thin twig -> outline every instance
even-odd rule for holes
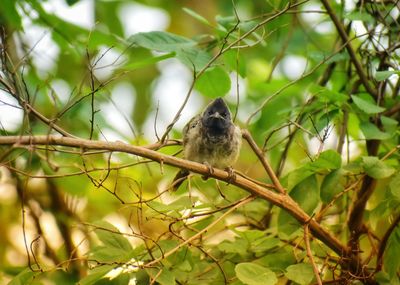
[[[307,255],[309,259],[313,269],[317,282],[318,285],[322,285],[323,284],[321,279],[319,271],[315,263],[314,258],[312,254],[311,249],[309,237],[309,231],[308,224],[305,224],[304,227],[304,238]]]
[[[297,7],[309,1],[305,0],[294,4],[289,2],[287,6],[283,9],[270,17],[265,19],[256,25],[251,29],[232,42],[228,45],[226,45],[228,37],[235,31],[239,24],[238,21],[233,28],[227,33],[223,40],[223,44],[219,51],[218,51],[200,71],[196,73],[195,69],[193,79],[188,91],[184,100],[171,123],[167,127],[165,132],[161,138],[161,143],[165,140],[173,127],[180,117],[182,112],[188,101],[197,79],[224,53],[231,49],[243,40],[249,36],[257,30],[262,27],[269,22],[277,18],[292,8]]]
[[[343,26],[340,22],[332,8],[327,0],[321,0],[322,3],[330,17],[336,28],[343,42],[346,43],[346,48],[353,64],[366,90],[372,95],[373,95],[376,99],[378,95],[376,90],[371,87],[370,82],[367,75],[366,75],[362,66],[358,59],[356,54],[350,42],[347,34]]]
[[[27,145],[55,145],[80,148],[81,149],[98,149],[128,153],[147,158],[158,163],[162,160],[164,164],[173,166],[188,170],[192,172],[215,178],[224,181],[241,188],[284,209],[298,221],[303,224],[309,221],[310,229],[315,236],[340,255],[350,256],[348,248],[313,219],[308,215],[287,195],[275,193],[241,176],[237,175],[232,179],[231,175],[222,169],[215,169],[211,175],[209,172],[209,168],[202,164],[186,160],[154,151],[149,149],[120,142],[109,142],[89,140],[55,136],[10,136],[0,137],[0,145],[12,145],[16,147]],[[358,264],[359,260],[349,259],[351,263]]]
[[[283,92],[285,90],[300,81],[306,78],[312,74],[335,55],[339,53],[346,45],[348,43],[346,43],[340,47],[333,53],[320,62],[309,71],[304,73],[298,78],[286,84],[270,96],[268,96],[252,114],[250,114],[246,121],[246,126],[248,126],[253,118],[273,99]]]
[[[282,194],[286,194],[286,192],[284,188],[275,174],[272,168],[269,163],[265,158],[263,153],[254,140],[251,135],[247,130],[242,130],[242,135],[246,140],[249,144],[259,159],[270,178],[272,182],[278,191]]]
[[[89,52],[87,48],[86,50],[86,52],[89,68],[90,80],[91,100],[91,111],[90,128],[90,132],[89,139],[92,139],[93,135],[94,127],[94,119],[95,113],[94,104],[95,86],[93,70],[94,67],[98,62],[101,58],[101,57],[92,65]],[[101,56],[104,56],[105,52],[104,54]]]
[[[200,237],[221,221],[224,220],[226,216],[227,216],[238,208],[250,202],[256,198],[253,196],[251,196],[244,199],[239,203],[232,207],[226,212],[219,217],[206,227],[194,235],[184,241],[174,248],[167,252],[162,255],[161,257],[151,261],[144,265],[142,266],[145,267],[151,267],[158,263],[169,256],[173,254],[180,249],[191,242]]]

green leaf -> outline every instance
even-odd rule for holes
[[[164,253],[169,251],[176,247],[178,245],[178,241],[176,240],[168,239],[170,240],[162,240],[158,241],[158,246],[154,249],[153,254],[153,256],[157,257],[161,257]],[[176,255],[171,255],[174,256]]]
[[[399,256],[400,254],[400,227],[397,226],[390,236],[387,244],[384,256],[384,266],[385,270],[388,274],[391,279],[396,276],[400,268],[400,260]]]
[[[235,230],[233,231],[239,235],[239,236],[244,238],[251,243],[252,242],[258,239],[265,237],[266,233],[264,231],[256,230],[247,230],[243,231]]]
[[[381,179],[386,178],[392,175],[395,171],[395,169],[387,165],[376,157],[368,156],[364,157],[362,157],[363,167],[365,172],[371,177],[377,179]]]
[[[314,174],[315,172],[308,167],[308,164],[304,166],[294,170],[289,173],[288,174],[284,179],[285,180],[287,180],[287,187],[288,191],[290,191],[299,183],[308,177]]]
[[[13,0],[2,0],[0,7],[0,25],[8,26],[7,25],[19,30],[22,26],[21,23],[21,18],[16,8],[17,1]],[[7,22],[6,24],[4,21],[5,19]]]
[[[137,281],[137,273],[127,273],[123,271],[116,273],[119,274],[115,277],[112,277],[104,279],[94,285],[129,285],[130,281],[132,285],[132,281],[134,280]],[[135,284],[139,284],[138,282]]]
[[[325,203],[329,203],[334,197],[336,195],[344,190],[344,188],[341,182],[341,180],[343,176],[343,170],[339,169],[333,171],[324,177],[324,178],[321,185],[320,194],[321,200]]]
[[[241,77],[245,78],[247,74],[245,73],[247,72],[246,67],[247,62],[243,55],[238,51],[240,50],[229,50],[223,54],[224,61],[226,66],[228,67],[230,71],[235,70]]]
[[[175,200],[168,204],[161,203],[157,201],[151,201],[147,204],[153,208],[157,210],[157,212],[161,212],[164,213],[172,211],[179,211],[190,208],[192,207],[193,203],[197,201],[194,197],[183,196]]]
[[[82,42],[90,50],[101,45],[117,46],[121,41],[114,34],[106,33],[98,29],[88,30],[79,26],[63,20],[55,15],[46,12],[43,8],[40,1],[35,1],[31,0],[28,4],[40,15],[33,20],[36,24],[48,26],[48,23],[51,23],[51,27],[53,27],[52,37],[62,49],[75,53],[83,52],[85,48],[82,48]],[[82,50],[76,50],[76,47],[81,47]],[[59,33],[61,29],[63,33]]]
[[[146,272],[160,284],[163,285],[175,285],[175,277],[173,273],[164,267],[164,268],[161,269],[153,268],[146,269]],[[161,270],[161,274],[160,272]]]
[[[177,269],[178,269],[185,272],[190,272],[194,269],[193,268],[191,264],[188,260],[184,260],[184,261],[177,265]]]
[[[325,61],[325,64],[329,64],[333,62],[337,62],[342,61],[349,59],[349,55],[345,52],[337,53],[336,54],[332,56],[332,54],[328,52],[318,51],[314,51],[309,53],[309,57],[319,62]]]
[[[96,226],[95,232],[98,237],[105,246],[108,247],[112,248],[119,249],[125,252],[129,252],[133,250],[133,249],[131,245],[127,239],[121,234],[117,228],[116,228],[111,224],[105,221],[100,221],[93,224]]]
[[[257,26],[258,22],[256,21],[240,21],[238,26],[241,31],[241,32],[245,33],[253,29]],[[260,38],[258,37],[257,37],[258,39]]]
[[[102,262],[125,262],[129,261],[132,257],[133,253],[133,248],[129,242],[114,226],[107,222],[103,221],[99,221],[94,223],[95,227],[95,232],[97,236],[104,245],[100,246],[93,247],[90,252],[90,254],[93,258]]]
[[[227,240],[223,241],[217,245],[218,249],[223,252],[228,253],[237,253],[241,255],[245,255],[248,250],[249,244],[246,240],[237,238],[233,241],[229,241]]]
[[[394,133],[397,131],[398,121],[392,118],[381,115],[380,117],[383,127],[387,133]]]
[[[296,258],[293,253],[294,252],[287,251],[281,248],[276,252],[267,254],[260,258],[261,259],[256,260],[257,263],[261,265],[269,268],[274,271],[283,271],[290,265],[296,263]]]
[[[394,74],[396,74],[400,75],[400,70],[398,71],[376,71],[375,78],[377,81],[381,81],[385,80]]]
[[[272,285],[277,283],[277,278],[274,272],[269,269],[257,264],[253,263],[240,263],[235,266],[235,273],[239,280],[245,284],[250,285]]]
[[[69,194],[76,195],[77,197],[81,197],[87,195],[87,191],[89,190],[90,185],[89,181],[84,177],[80,177],[79,176],[75,177],[65,177],[58,179],[55,180],[55,184],[61,189],[64,191]],[[45,172],[52,173],[46,169],[45,168]]]
[[[369,122],[361,122],[360,124],[360,128],[363,133],[365,137],[365,139],[370,140],[372,139],[377,140],[385,140],[390,138],[391,136],[390,134],[382,131],[375,125]]]
[[[315,276],[311,264],[304,263],[300,263],[298,264],[292,265],[286,268],[285,276],[290,280],[302,285],[306,285],[311,284]]]
[[[179,60],[187,66],[193,70],[198,71],[202,69],[207,65],[211,58],[210,54],[196,47],[197,42],[182,36],[166,32],[158,31],[152,31],[154,32],[139,33],[132,35],[129,39],[129,41],[134,43],[139,46],[152,50],[164,52],[174,52]]]
[[[103,265],[90,270],[89,274],[78,282],[79,285],[90,285],[95,283],[104,277],[107,273],[111,271],[114,267],[113,265]]]
[[[195,88],[203,94],[208,97],[213,98],[221,97],[225,95],[229,91],[231,87],[231,82],[228,74],[223,68],[219,67],[213,67],[206,70],[197,80],[195,84]]]
[[[316,160],[310,164],[311,168],[315,169],[316,171],[327,170],[332,170],[337,169],[341,167],[342,161],[340,154],[333,150],[329,150],[322,152]]]
[[[26,268],[26,269],[22,271],[11,280],[8,284],[9,285],[19,285],[30,284],[32,281],[35,275],[39,274],[35,272],[33,272],[30,268]]]
[[[396,198],[400,200],[400,172],[398,172],[392,179],[389,185],[391,192]]]
[[[195,47],[186,47],[188,48],[181,49],[176,51],[176,57],[184,64],[189,68],[197,72],[201,70],[208,64],[211,59],[211,55],[203,50],[201,50]]]
[[[375,228],[377,224],[387,217],[392,210],[392,208],[390,206],[389,200],[383,200],[373,209],[369,211],[368,220],[371,226],[371,227]]]
[[[264,237],[259,239],[258,239],[251,243],[250,244],[251,251],[256,253],[260,252],[264,252],[273,248],[279,245],[280,240],[278,238],[267,236]]]
[[[142,59],[138,61],[133,61],[127,64],[120,68],[118,69],[121,70],[128,70],[130,71],[135,70],[140,68],[145,67],[149,65],[152,65],[163,60],[174,57],[175,55],[174,51],[169,53],[158,56],[150,57]]]
[[[376,114],[384,111],[385,109],[385,108],[378,106],[358,96],[352,95],[351,96],[351,97],[354,103],[359,109],[368,114]]]
[[[185,7],[183,8],[182,8],[184,12],[191,16],[195,19],[202,23],[211,27],[213,27],[212,26],[207,19],[202,16],[196,12],[191,9]]]
[[[314,84],[310,86],[310,90],[312,93],[316,93],[318,97],[318,99],[325,103],[330,103],[341,106],[344,103],[348,100],[348,96],[347,95],[327,88],[319,85]]]
[[[97,1],[95,7],[96,19],[101,19],[101,25],[107,26],[107,30],[112,31],[112,33],[122,38],[124,37],[124,28],[122,24],[119,16],[120,4],[116,1]],[[73,0],[71,1],[77,1]]]
[[[375,18],[370,14],[369,13],[357,10],[356,11],[352,11],[352,12],[345,15],[344,17],[352,21],[356,20],[366,22],[373,23]]]
[[[129,261],[132,257],[133,253],[132,251],[125,251],[121,249],[117,249],[112,247],[106,246],[96,246],[91,249],[89,253],[91,258],[97,260],[97,261],[106,263],[109,262],[125,262]]]
[[[376,274],[375,275],[376,281],[377,281],[379,285],[400,285],[400,281],[398,277],[396,275],[390,277],[393,277],[391,278],[390,278],[389,274],[383,271],[381,271]]]
[[[344,61],[349,59],[350,57],[347,52],[340,52],[342,53],[337,53],[329,58],[325,63],[326,64],[330,64],[334,62]]]
[[[248,230],[242,231],[232,229],[237,234],[242,238],[246,240],[245,244],[243,245],[236,244],[236,247],[244,247],[246,251],[248,246],[250,246],[251,250],[254,252],[261,252],[266,251],[278,245],[279,243],[279,239],[274,237],[268,236],[266,232],[265,231],[255,230]],[[241,239],[236,238],[234,242]]]
[[[311,214],[317,206],[319,202],[319,189],[315,173],[314,175],[310,176],[302,181],[297,185],[293,188],[289,194],[299,205],[307,214]],[[301,227],[295,218],[294,218],[288,213],[285,210],[281,209],[278,215],[278,223],[279,233],[289,236],[297,231]]]
[[[218,23],[218,27],[221,31],[226,32],[231,28],[237,24],[237,19],[233,16],[229,16],[225,17],[218,15],[217,15],[215,19],[217,22]]]
[[[297,185],[295,187],[290,193],[290,195],[300,206],[307,214],[311,214],[317,206],[319,201],[319,189],[317,180],[315,175],[312,175]]]
[[[328,171],[340,168],[342,163],[341,157],[336,151],[332,150],[329,150],[322,152],[316,160],[305,164],[301,167],[291,172],[283,179],[287,181],[287,189],[290,191],[292,188],[305,179],[310,176],[321,171]]]
[[[135,34],[130,37],[129,41],[134,43],[139,46],[152,50],[167,52],[174,52],[185,47],[192,47],[196,45],[196,42],[192,40],[185,37],[170,33],[161,31],[154,31],[150,32],[144,32]]]

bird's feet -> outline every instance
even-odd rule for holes
[[[211,174],[212,175],[214,172],[214,170],[210,164],[206,162],[202,163],[206,166],[207,166],[208,170],[208,174],[207,175],[203,175],[202,178],[203,180],[207,180]]]
[[[228,181],[227,179],[228,184],[230,184],[236,180],[236,174],[233,168],[232,167],[228,167],[224,169],[226,170],[224,171],[227,171],[228,175]]]

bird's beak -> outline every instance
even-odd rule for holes
[[[218,113],[220,112],[216,112],[210,116],[210,118],[217,119],[223,119],[225,118]]]

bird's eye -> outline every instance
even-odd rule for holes
[[[211,111],[212,110],[208,111],[208,115],[212,115],[214,113]]]
[[[222,116],[225,118],[227,115],[227,113],[225,112],[221,114],[223,115]]]

